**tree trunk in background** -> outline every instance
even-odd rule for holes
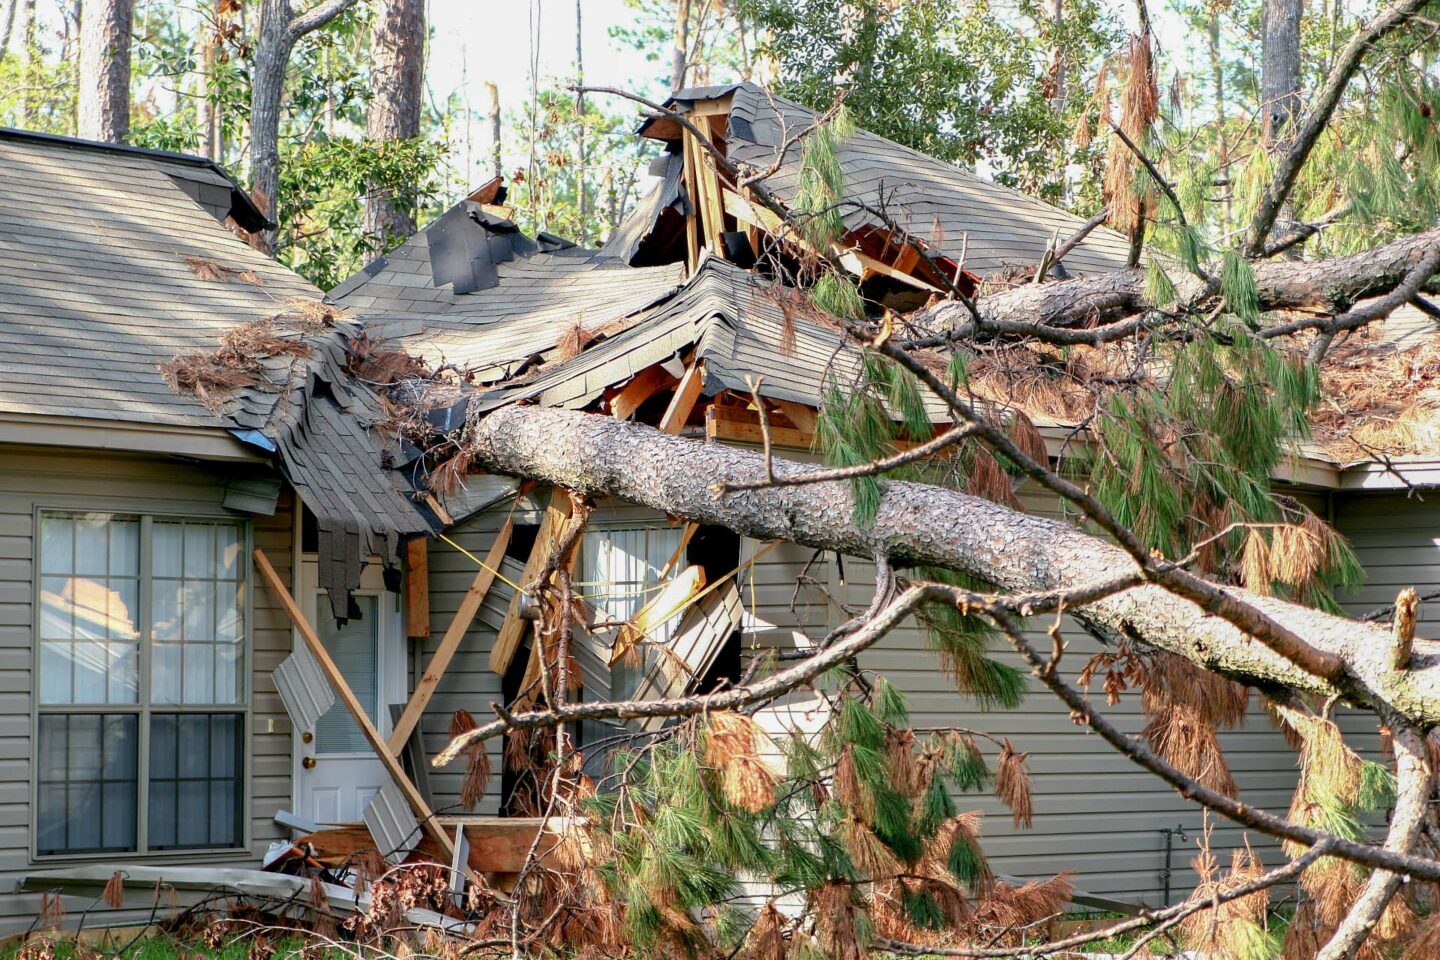
[[[424,0],[385,0],[376,18],[372,40],[372,96],[367,117],[367,136],[373,142],[413,140],[419,137],[424,71],[426,26]],[[372,184],[367,185],[364,234],[378,254],[395,238],[406,238],[415,231],[414,184]]]
[[[671,91],[681,89],[685,84],[688,63],[689,41],[690,0],[676,0],[676,13],[672,57]]]
[[[212,100],[215,92],[214,75],[220,61],[220,52],[224,39],[224,26],[220,0],[213,0],[208,11],[209,22],[207,35],[202,45],[202,62],[200,78],[199,116],[202,139],[202,151],[205,156],[218,163],[223,162],[223,130],[218,107]]]
[[[1051,50],[1050,79],[1051,88],[1049,102],[1052,112],[1059,114],[1063,113],[1066,103],[1067,68],[1062,47],[1058,39],[1058,32],[1063,20],[1064,8],[1064,0],[1051,0],[1051,15],[1053,27],[1057,34],[1057,38]]]
[[[585,117],[585,100],[583,92],[576,91],[576,100],[578,155],[577,180],[578,208],[580,227],[575,241],[584,247],[588,237],[589,205],[587,174],[587,133]],[[584,87],[584,70],[581,0],[576,0],[575,13],[576,73],[576,87]]]
[[[357,0],[324,0],[298,16],[293,13],[289,0],[261,0],[259,30],[253,56],[250,131],[250,178],[252,198],[273,221],[276,217],[279,182],[279,128],[286,70],[296,42],[305,35],[321,27],[355,4]],[[251,238],[252,244],[268,255],[275,255],[275,230],[265,230]]]
[[[16,15],[17,0],[4,0],[3,12],[0,16],[0,57],[4,56],[8,50]]]
[[[1223,62],[1221,54],[1221,25],[1218,11],[1210,15],[1207,31],[1207,43],[1212,79],[1217,129],[1217,140],[1222,174],[1228,176],[1230,162],[1225,124],[1227,113],[1225,98]],[[1221,211],[1221,233],[1228,233],[1231,211],[1231,197],[1234,192],[1227,189]]]
[[[502,141],[501,143],[502,122],[498,87],[496,83],[487,81],[485,85],[490,104],[489,118],[491,129],[493,173],[495,177],[503,177]]]
[[[78,103],[78,135],[84,139],[122,143],[129,135],[131,62],[130,51],[133,15],[132,0],[86,0],[82,13],[80,51]]]
[[[1300,27],[1304,0],[1262,0],[1262,82],[1261,87],[1262,133],[1267,149],[1272,148],[1285,138],[1288,125],[1300,106]]]
[[[36,0],[15,0],[19,5],[16,18],[16,35],[19,52],[19,80],[22,90],[19,106],[19,122],[22,127],[27,126],[32,118],[35,96],[32,88],[34,81],[33,70],[36,36]]]

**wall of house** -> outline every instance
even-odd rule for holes
[[[34,755],[32,705],[35,610],[33,604],[34,510],[46,505],[209,515],[222,511],[227,468],[154,457],[10,447],[0,454],[0,895],[0,935],[28,927],[39,906],[38,894],[10,895],[19,876],[62,865],[50,860],[36,865],[30,858],[32,759]],[[291,650],[291,633],[285,613],[251,574],[251,730],[249,784],[250,846],[231,855],[164,855],[130,860],[156,864],[255,865],[271,841],[282,836],[272,819],[276,810],[290,806],[290,727],[269,674]],[[254,543],[267,551],[281,576],[289,580],[292,563],[292,501],[287,490],[274,517],[251,517]],[[93,896],[66,898],[67,913],[92,906]],[[125,860],[119,856],[99,860],[108,866]],[[151,893],[140,902],[154,901]]]
[[[1078,889],[1100,896],[1154,905],[1162,901],[1167,829],[1182,828],[1186,837],[1171,836],[1171,899],[1195,883],[1190,864],[1205,823],[1201,812],[1069,719],[1067,710],[1034,680],[1023,704],[1014,711],[979,712],[941,671],[920,630],[907,623],[862,657],[862,666],[884,674],[907,692],[916,726],[960,725],[1010,739],[1029,756],[1035,815],[1031,830],[1016,829],[1004,807],[987,794],[959,797],[962,808],[985,810],[986,848],[997,872],[1029,880],[1072,868]],[[874,573],[867,562],[845,557],[842,571],[830,554],[812,563],[815,551],[791,544],[774,546],[742,540],[741,559],[763,553],[739,581],[751,627],[745,646],[792,646],[797,631],[817,639],[844,617],[840,604],[862,609],[868,602]],[[1440,589],[1440,503],[1390,495],[1335,498],[1335,525],[1350,538],[1370,576],[1367,585],[1344,598],[1350,611],[1360,613],[1392,601],[1397,590],[1412,584],[1422,592]],[[1295,755],[1255,701],[1245,728],[1222,734],[1222,744],[1244,800],[1283,814],[1288,807],[1296,776]],[[500,680],[486,665],[494,632],[476,625],[450,669],[426,719],[427,749],[433,753],[447,740],[449,714],[460,705],[478,714],[499,694]],[[443,544],[431,547],[432,649],[474,573],[475,564]],[[491,511],[461,525],[452,536],[473,553],[484,554],[503,519],[503,511]],[[1065,670],[1072,679],[1100,644],[1067,620]],[[1360,750],[1375,750],[1374,724],[1364,715],[1341,715],[1341,722]],[[1137,735],[1145,724],[1136,695],[1105,711],[1128,732]],[[439,806],[454,802],[461,772],[459,765],[431,777]],[[597,510],[596,522],[665,520],[637,509],[615,506]],[[1222,852],[1247,841],[1244,832],[1220,820],[1214,824],[1212,846]],[[1269,864],[1281,860],[1277,846],[1263,835],[1247,838]],[[1029,510],[1053,513],[1053,501],[1021,491]],[[1431,604],[1422,616],[1422,625],[1440,623],[1440,605]],[[1032,639],[1048,650],[1047,624],[1036,622]],[[1012,651],[996,647],[996,657],[1019,665]],[[494,742],[491,764],[499,770],[499,742]],[[1311,509],[1327,510],[1324,498],[1312,498]],[[492,813],[496,790],[481,808]]]

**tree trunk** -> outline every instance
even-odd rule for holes
[[[587,134],[585,114],[585,98],[583,92],[577,90],[576,97],[578,164],[576,169],[579,228],[575,242],[584,247],[588,238],[589,210],[587,158]],[[584,87],[584,69],[581,0],[576,0],[575,13],[576,75],[576,87]]]
[[[3,58],[8,51],[16,16],[16,11],[18,0],[4,0],[3,14],[0,14],[0,58]]]
[[[502,121],[498,87],[496,83],[487,81],[485,85],[490,104],[490,112],[489,117],[491,129],[493,173],[495,177],[503,177],[502,136]]]
[[[1207,26],[1207,44],[1213,90],[1218,151],[1221,172],[1228,177],[1230,170],[1227,136],[1225,127],[1227,114],[1225,95],[1223,61],[1221,53],[1221,22],[1218,11],[1211,13]],[[1231,210],[1233,188],[1226,190],[1220,214],[1221,233],[1228,233]]]
[[[303,36],[323,26],[355,4],[358,0],[324,0],[302,14],[294,15],[289,0],[261,0],[259,30],[253,56],[250,128],[250,177],[252,197],[261,211],[272,220],[276,219],[279,184],[279,130],[286,72],[295,43]],[[265,230],[252,237],[252,244],[268,255],[275,255],[275,230]]]
[[[122,143],[129,135],[131,61],[130,50],[133,14],[132,0],[86,0],[82,14],[79,73],[78,108],[78,135],[83,139]]]
[[[1262,134],[1266,148],[1272,148],[1284,140],[1290,123],[1300,106],[1300,27],[1304,0],[1262,0]]]
[[[1359,299],[1390,291],[1440,240],[1440,227],[1355,254],[1324,260],[1294,263],[1262,262],[1253,265],[1261,309],[1315,308],[1328,313],[1342,311]],[[987,296],[977,304],[984,325],[1020,334],[1022,325],[1083,326],[1093,321],[1133,315],[1146,307],[1144,270],[1124,270],[1055,283],[1031,284]],[[932,331],[947,330],[970,323],[969,311],[958,301],[945,301],[914,319],[918,326]],[[1173,277],[1181,302],[1201,294],[1205,285],[1189,274]]]
[[[670,88],[672,92],[684,88],[688,65],[689,41],[690,0],[676,0],[676,16],[673,39],[672,64]]]
[[[202,47],[202,66],[200,76],[199,112],[203,155],[218,163],[223,163],[223,129],[218,104],[211,99],[217,94],[213,76],[218,67],[223,36],[224,23],[221,11],[221,0],[213,0],[209,8],[210,25]]]
[[[1051,49],[1050,78],[1050,95],[1049,102],[1052,112],[1058,115],[1063,114],[1066,102],[1067,65],[1064,58],[1064,52],[1057,38]],[[1050,9],[1052,28],[1058,35],[1063,20],[1064,10],[1064,0],[1051,0]]]
[[[934,486],[896,481],[887,484],[874,524],[865,529],[854,524],[851,487],[843,481],[720,495],[717,484],[764,479],[767,470],[760,453],[667,435],[652,428],[604,416],[552,408],[509,405],[472,422],[465,436],[479,466],[491,471],[550,482],[592,497],[611,496],[690,521],[722,526],[755,539],[788,541],[865,558],[882,551],[898,561],[956,569],[1009,591],[1053,591],[1095,584],[1135,573],[1134,563],[1120,548],[1061,521],[1025,514],[986,500]],[[1262,687],[1283,687],[1327,697],[1335,693],[1329,683],[1302,670],[1229,624],[1158,586],[1144,584],[1069,612],[1095,626],[1182,655],[1202,666]],[[1409,671],[1391,670],[1389,630],[1227,587],[1233,597],[1249,603],[1320,650],[1341,657],[1367,693],[1371,705],[1384,704],[1423,728],[1440,722],[1440,644],[1417,640]],[[777,459],[776,476],[795,476],[817,468]]]
[[[35,103],[33,67],[35,60],[36,28],[36,0],[16,0],[20,4],[17,15],[17,28],[16,33],[19,46],[19,80],[21,91],[19,106],[19,120],[21,128],[27,126],[32,118]]]
[[[369,106],[367,132],[372,143],[419,138],[424,69],[424,47],[426,31],[424,0],[386,0],[376,18],[372,42],[372,99]],[[373,183],[367,186],[364,233],[377,252],[382,252],[393,239],[407,237],[415,231],[415,184],[406,184],[397,191],[397,185]]]

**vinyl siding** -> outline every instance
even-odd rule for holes
[[[1077,888],[1092,894],[1155,905],[1161,902],[1166,828],[1184,827],[1188,840],[1173,842],[1171,898],[1180,897],[1195,881],[1190,866],[1203,825],[1202,812],[1068,718],[1068,711],[1035,681],[1018,710],[981,712],[942,674],[920,631],[909,621],[860,657],[863,668],[886,675],[907,693],[916,726],[958,725],[1009,738],[1029,757],[1035,815],[1032,830],[1016,829],[1004,807],[988,794],[958,797],[961,808],[985,811],[985,845],[996,871],[1028,880],[1074,869]],[[868,562],[846,557],[842,573],[829,553],[809,567],[809,582],[796,589],[797,578],[815,556],[810,548],[785,543],[771,548],[739,579],[745,609],[762,629],[745,637],[746,646],[791,646],[797,630],[815,639],[844,618],[839,603],[862,609],[868,602],[874,575]],[[1394,496],[1338,497],[1333,511],[1337,527],[1350,538],[1370,576],[1367,585],[1343,598],[1351,612],[1361,613],[1392,600],[1399,589],[1412,584],[1422,592],[1440,589],[1440,504]],[[1221,734],[1224,750],[1245,801],[1281,814],[1288,808],[1296,777],[1295,756],[1254,700],[1245,728]],[[433,753],[445,741],[450,711],[462,705],[478,715],[499,694],[500,679],[487,669],[493,632],[473,626],[426,716],[427,749]],[[437,544],[431,554],[432,650],[475,571],[474,564],[443,544]],[[488,548],[504,517],[498,509],[463,523],[451,536],[477,555]],[[1063,634],[1068,644],[1063,666],[1071,680],[1100,645],[1068,619]],[[1369,754],[1376,749],[1373,721],[1363,714],[1342,714],[1340,720],[1356,747]],[[1138,734],[1144,724],[1136,694],[1105,710],[1127,733]],[[662,516],[636,508],[601,506],[592,522],[666,522]],[[460,764],[431,776],[438,808],[455,801]],[[1245,842],[1245,832],[1217,819],[1212,844],[1219,852]],[[1248,836],[1266,863],[1280,862],[1278,847],[1265,836]],[[1053,513],[1053,500],[1028,496],[1028,510]],[[1047,623],[1036,621],[1031,639],[1048,651]],[[1432,604],[1422,613],[1422,626],[1440,624],[1440,604]],[[741,560],[765,549],[765,544],[742,539]],[[996,646],[996,657],[1019,666],[1014,653]],[[1325,511],[1325,498],[1306,497],[1310,508]],[[494,790],[482,810],[494,811]],[[491,759],[498,771],[498,741]]]
[[[31,863],[29,851],[32,716],[31,712],[33,625],[32,574],[34,512],[37,507],[117,509],[210,515],[223,511],[226,468],[150,457],[9,447],[0,460],[0,892],[0,934],[27,927],[38,908],[38,895],[8,895],[21,875],[63,865],[53,860]],[[281,836],[272,820],[276,810],[290,806],[290,728],[269,674],[291,649],[291,633],[285,613],[251,573],[251,765],[248,774],[251,846],[234,854],[170,855],[143,858],[145,863],[256,864],[270,842]],[[254,545],[266,550],[283,579],[289,580],[292,563],[292,498],[286,490],[274,517],[250,517]],[[67,913],[92,905],[90,897],[66,901]],[[119,854],[104,861],[121,864],[126,858]]]

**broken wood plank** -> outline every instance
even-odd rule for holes
[[[430,632],[428,553],[428,537],[421,536],[406,542],[406,554],[404,591],[406,636],[412,639],[428,639]]]
[[[715,163],[707,147],[696,142],[695,153],[698,160],[697,173],[703,205],[703,222],[705,229],[705,239],[712,253],[724,257],[724,245],[722,235],[725,227],[721,185]],[[715,141],[715,124],[720,118],[712,116],[698,118],[697,124],[706,134],[712,145]]]
[[[279,601],[325,675],[391,778],[399,788],[417,817],[448,857],[453,851],[448,837],[433,817],[433,812],[407,775],[329,655],[322,642],[270,562],[263,549],[257,547],[253,553],[255,564]]]
[[[555,488],[543,518],[517,590],[512,599],[490,655],[489,666],[493,672],[503,676],[509,668],[530,621],[520,618],[520,610],[526,588],[536,577],[559,536],[566,520],[570,514],[570,502],[568,494],[562,488]]]
[[[726,440],[761,445],[764,441],[764,434],[757,417],[741,408],[712,404],[706,408],[706,437],[710,440]],[[805,450],[812,449],[813,434],[797,429],[770,426],[768,430],[772,446]]]
[[[610,663],[615,664],[634,647],[671,619],[680,614],[691,601],[706,585],[704,569],[696,564],[683,570],[667,583],[627,621],[621,625],[616,637]]]
[[[693,274],[699,259],[699,221],[700,200],[695,167],[695,146],[693,138],[686,132],[681,135],[683,159],[682,169],[689,213],[686,217],[687,274]]]
[[[634,376],[610,401],[611,414],[618,419],[628,420],[640,406],[663,390],[668,388],[676,382],[676,378],[658,364],[647,368]]]
[[[701,117],[727,116],[730,111],[733,94],[713,99],[695,102],[687,113],[690,118]]]
[[[699,528],[699,524],[692,522],[687,522],[682,532],[680,542],[660,572],[659,576],[663,581],[684,555],[689,543]]]
[[[946,291],[915,277],[856,248],[842,250],[839,256],[841,263],[854,273],[863,279],[868,275],[882,275],[924,291],[943,295]]]
[[[775,406],[796,428],[811,435],[815,434],[817,423],[817,414],[815,410],[802,404],[785,400],[771,399]]]
[[[465,634],[469,629],[502,562],[513,532],[513,519],[507,517],[469,588],[462,599],[450,624],[410,698],[388,741],[392,753],[398,754],[403,748],[410,733],[417,725]]]
[[[686,370],[675,390],[671,400],[658,425],[660,432],[678,434],[686,424],[700,395],[704,379],[703,363],[694,361]]]

